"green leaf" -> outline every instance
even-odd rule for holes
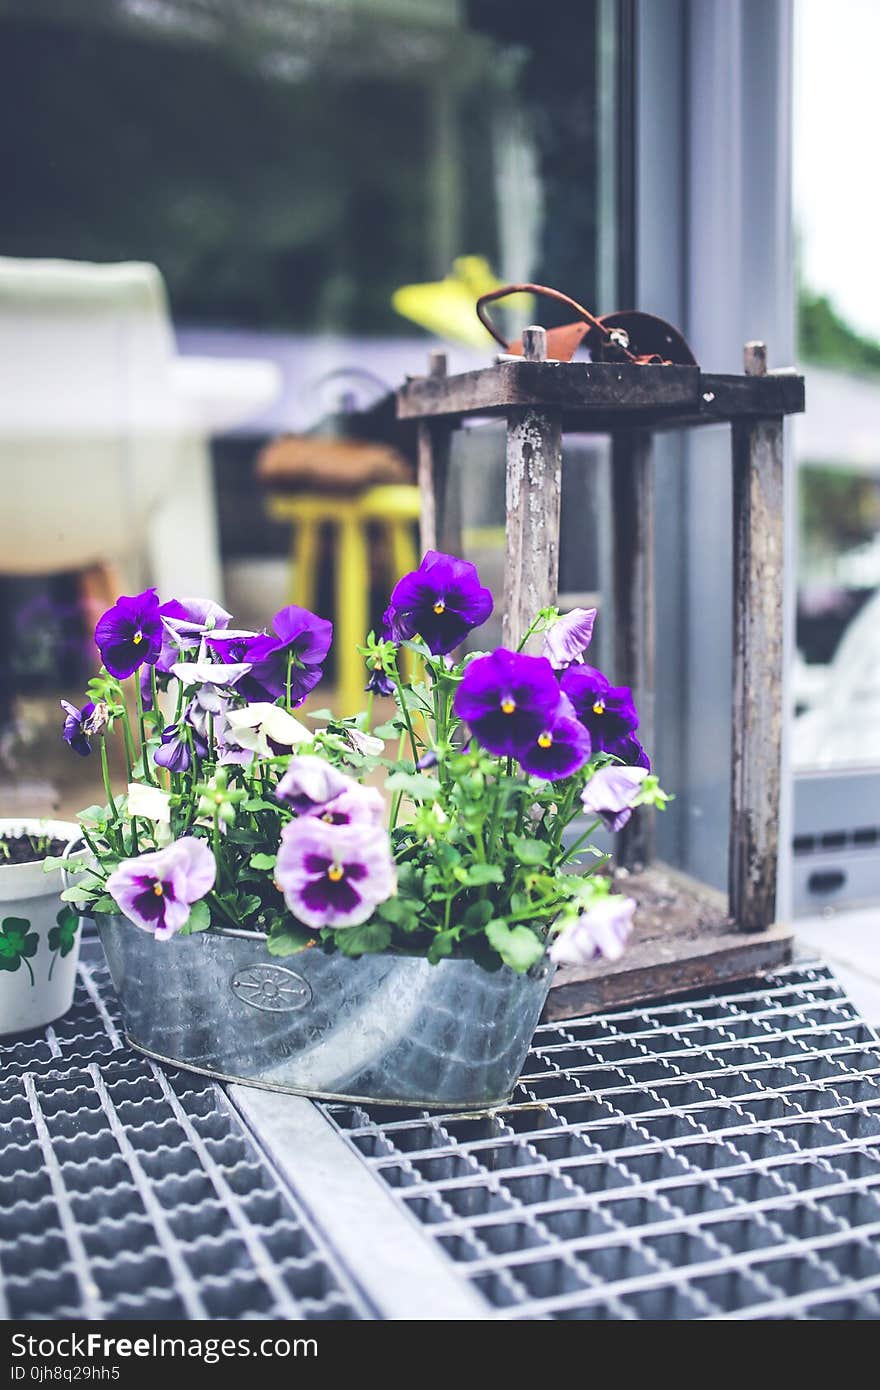
[[[260,852],[251,856],[249,863],[252,868],[259,870],[270,870],[274,868],[276,863],[276,856]]]
[[[413,901],[394,897],[388,900],[377,909],[377,913],[381,919],[406,932],[417,930],[421,923],[421,915],[420,905]]]
[[[524,973],[544,955],[544,943],[528,927],[521,925],[510,928],[505,920],[499,918],[490,922],[485,929],[486,937],[505,963],[518,973]]]
[[[211,913],[207,903],[204,899],[196,902],[192,905],[188,919],[180,930],[179,935],[188,935],[207,930],[211,924]]]
[[[410,773],[399,772],[393,774],[387,779],[386,786],[390,791],[399,791],[414,800],[423,801],[436,799],[441,793],[441,787],[438,780],[418,773]]]
[[[269,937],[267,947],[269,953],[278,956],[286,956],[299,953],[314,943],[314,935],[305,928],[295,924],[287,923],[279,929],[272,932]]]
[[[59,856],[47,856],[42,862],[43,873],[48,873],[60,868],[72,872],[76,871],[86,866],[91,856],[91,852],[86,850],[74,853],[67,857]]]
[[[241,802],[241,806],[243,810],[251,812],[261,810],[271,811],[277,815],[280,809],[277,803],[270,802],[260,797],[250,797]]]
[[[436,964],[443,958],[451,955],[457,942],[459,929],[455,927],[440,931],[434,936],[427,954],[427,958],[430,964]]]
[[[392,739],[397,735],[404,731],[406,727],[405,722],[401,719],[396,719],[385,723],[373,729],[372,732],[375,736],[384,740]]]
[[[83,822],[90,823],[102,824],[107,821],[109,813],[108,807],[94,804],[79,812],[78,819]]]
[[[360,926],[338,929],[334,935],[334,940],[340,951],[347,956],[356,956],[383,951],[390,943],[392,934],[391,928],[387,922],[375,918]]]
[[[116,915],[119,911],[118,907],[113,898],[106,894],[93,899],[89,905],[89,909],[92,914],[103,914]]]
[[[473,929],[480,929],[486,926],[493,916],[494,908],[491,902],[486,898],[471,904],[466,910],[463,916],[463,924],[467,927]]]
[[[474,863],[465,868],[456,869],[456,876],[470,886],[479,886],[504,882],[505,877],[503,869],[499,865],[490,864]]]
[[[51,951],[60,951],[62,957],[66,957],[74,947],[80,920],[78,914],[69,907],[65,907],[57,914],[56,921],[57,925],[49,929],[48,942]]]
[[[549,854],[550,846],[546,843],[529,837],[511,836],[511,843],[517,858],[521,864],[528,866],[535,866],[545,863]]]
[[[241,894],[236,901],[236,913],[241,918],[245,918],[250,916],[261,908],[262,904],[262,900],[258,895],[252,894]]]

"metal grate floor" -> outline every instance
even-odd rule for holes
[[[299,1205],[262,1156],[221,1089],[206,1079],[157,1066],[127,1048],[100,952],[86,944],[73,1010],[43,1035],[0,1046],[0,1318],[241,1318],[352,1319],[372,1314]]]
[[[880,1046],[827,968],[799,964],[762,983],[655,1007],[540,1027],[513,1103],[487,1115],[445,1114],[311,1103],[204,1079],[158,1066],[128,1049],[99,949],[86,944],[74,1009],[52,1029],[0,1048],[0,1317],[355,1319],[374,1316],[510,1319],[877,1318],[880,1314]]]
[[[510,1319],[874,1318],[880,1315],[880,1047],[828,970],[818,965],[791,967],[762,984],[680,1003],[539,1027],[522,1081],[510,1106],[478,1117],[325,1104],[323,1111],[402,1208],[486,1300],[486,1316]]]

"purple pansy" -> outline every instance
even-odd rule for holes
[[[607,751],[638,727],[638,718],[630,687],[614,687],[599,669],[584,664],[570,666],[562,675],[561,688],[571,701],[578,717],[590,733],[594,752]]]
[[[136,596],[120,596],[115,605],[101,616],[96,626],[95,639],[104,666],[116,679],[126,679],[143,665],[155,665],[161,652],[163,631],[159,602],[155,588],[151,588]]]
[[[215,882],[216,866],[213,854],[205,841],[190,836],[177,840],[166,848],[123,861],[107,880],[107,890],[115,900],[123,914],[137,926],[152,933],[159,940],[167,940],[186,924],[192,905],[210,891]]]
[[[62,699],[60,702],[65,714],[62,736],[74,752],[81,756],[88,756],[91,752],[89,737],[91,730],[89,726],[89,721],[95,709],[94,703],[87,701],[79,711],[74,705]]]
[[[476,567],[469,562],[435,551],[428,551],[417,570],[402,577],[394,587],[382,624],[396,642],[420,636],[434,655],[445,655],[459,645],[470,631],[484,623],[492,612],[493,603],[490,591],[481,585]]]
[[[591,754],[591,742],[589,733],[576,716],[575,711],[566,697],[561,695],[558,710],[530,743],[519,748],[517,757],[524,770],[532,775],[552,781],[570,776],[587,762]]]
[[[641,743],[634,733],[630,733],[610,743],[605,751],[616,758],[622,763],[632,767],[643,768],[646,772],[651,772],[651,764],[649,756]]]
[[[393,695],[395,688],[394,682],[380,665],[372,667],[365,689],[375,695],[387,697]]]
[[[553,723],[561,704],[559,687],[547,658],[523,655],[500,648],[488,655],[476,658],[468,665],[455,699],[455,709],[458,716],[469,725],[476,738],[489,751],[500,756],[519,756],[520,750],[529,749],[541,733]]]
[[[589,647],[597,614],[597,609],[575,608],[568,613],[562,616],[549,628],[544,637],[542,653],[550,662],[555,670],[566,670],[571,664],[583,662],[583,653]]]
[[[189,770],[192,765],[194,751],[199,759],[206,759],[209,745],[189,720],[167,726],[161,736],[160,747],[154,752],[154,760],[157,765],[162,766],[172,772],[181,772]]]
[[[285,801],[298,813],[309,813],[321,809],[336,797],[358,785],[354,780],[334,767],[322,758],[311,754],[299,754],[290,758],[287,768],[276,789],[276,795]]]
[[[595,772],[582,793],[582,804],[587,813],[600,817],[610,831],[617,832],[624,827],[632,815],[632,804],[638,796],[647,773],[646,768],[608,764]]]
[[[305,817],[289,823],[282,832],[275,870],[276,878],[283,891],[287,907],[299,921],[312,928],[329,927],[344,928],[361,924],[371,916],[376,906],[391,896],[397,887],[389,837],[382,827],[366,823],[331,825],[316,817]]]
[[[558,965],[584,965],[601,956],[614,962],[621,957],[632,929],[632,918],[637,906],[633,899],[612,895],[599,900],[589,909],[563,928],[550,947],[550,958]]]
[[[270,634],[260,634],[248,640],[241,656],[236,653],[235,659],[248,661],[252,669],[240,683],[240,689],[247,699],[276,699],[287,693],[288,658],[292,658],[290,681],[291,706],[300,705],[322,677],[322,663],[330,648],[333,629],[332,623],[301,607],[290,605],[273,616]]]

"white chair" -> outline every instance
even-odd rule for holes
[[[163,597],[194,593],[221,598],[222,590],[208,436],[241,423],[270,403],[280,391],[280,372],[274,362],[184,358],[176,356],[163,280],[156,266],[140,263],[104,265],[52,260],[0,260],[0,574],[26,575],[98,568],[130,591],[148,582],[157,584]]]

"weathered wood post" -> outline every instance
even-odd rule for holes
[[[421,505],[420,538],[421,551],[440,549],[453,554],[461,553],[461,526],[460,503],[451,481],[452,422],[447,418],[421,420],[418,425],[418,481]],[[442,350],[429,353],[429,379],[445,379],[447,372],[447,356]]]
[[[631,429],[615,433],[612,442],[612,503],[615,646],[614,682],[632,687],[640,718],[639,739],[648,750],[654,748],[655,658],[654,551],[654,488],[650,432]],[[654,856],[654,813],[646,807],[636,812],[618,838],[616,855],[624,867],[650,863]]]
[[[511,408],[507,414],[506,469],[506,518],[504,646],[515,650],[539,609],[556,602],[558,587],[561,475],[561,409],[528,406]],[[524,360],[537,363],[546,360],[546,333],[542,327],[528,327],[522,334]]]
[[[772,925],[775,917],[782,724],[783,624],[783,421],[781,417],[736,420],[733,426],[733,677],[731,808],[729,858],[729,894],[731,915],[742,930],[757,931]],[[766,345],[752,341],[744,346],[745,375],[753,377],[766,375]]]

